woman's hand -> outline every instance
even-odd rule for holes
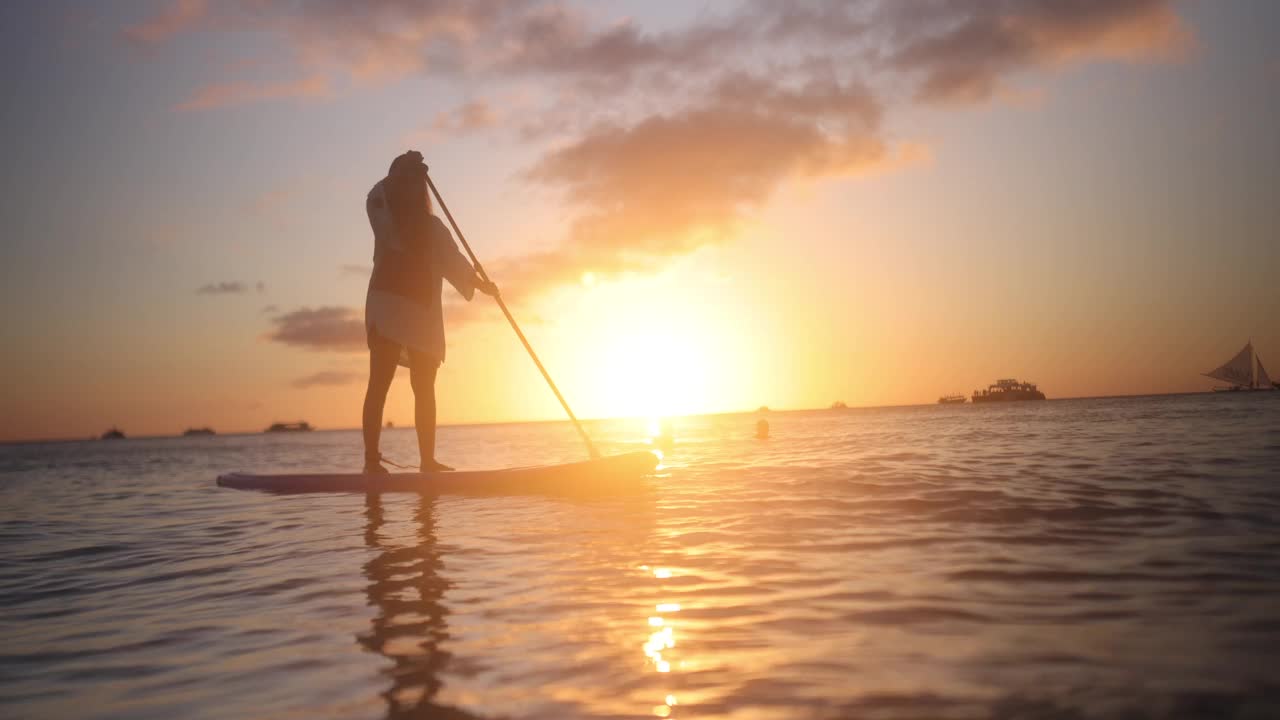
[[[474,282],[476,289],[485,294],[496,298],[500,294],[496,284],[485,280],[478,275],[477,275]]]

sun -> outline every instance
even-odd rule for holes
[[[658,277],[593,279],[571,306],[562,306],[557,313],[575,405],[582,405],[582,416],[656,419],[718,411],[751,402],[745,375],[748,371],[743,318],[730,316],[725,310],[731,303],[708,303],[706,290],[686,273],[672,272]]]
[[[711,353],[701,340],[676,328],[650,327],[642,330],[619,333],[605,341],[600,386],[596,394],[610,416],[660,418],[704,411],[711,399],[706,395],[712,368]]]

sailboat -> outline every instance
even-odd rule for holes
[[[1213,387],[1214,392],[1250,390],[1269,390],[1280,388],[1280,383],[1276,383],[1271,380],[1260,360],[1256,355],[1250,340],[1243,349],[1226,363],[1203,375],[1228,383],[1228,387]]]

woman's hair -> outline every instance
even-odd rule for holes
[[[389,208],[398,229],[407,236],[406,240],[422,237],[429,227],[428,223],[431,212],[431,204],[426,179],[427,167],[423,161],[422,155],[416,151],[409,151],[397,157],[392,163],[387,176],[387,192]]]

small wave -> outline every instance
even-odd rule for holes
[[[880,625],[908,625],[938,622],[964,622],[985,623],[991,621],[991,617],[980,613],[953,608],[926,606],[905,606],[872,610],[857,611],[844,614],[844,619],[853,623]]]

